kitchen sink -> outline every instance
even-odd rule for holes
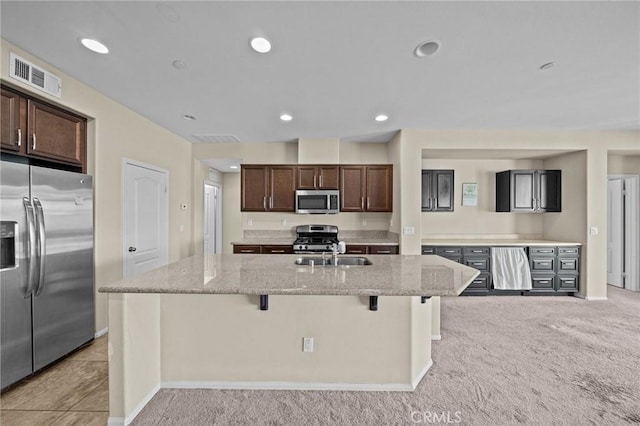
[[[300,257],[295,260],[295,264],[300,265],[310,265],[313,263],[314,266],[334,266],[333,259],[331,256],[327,256],[323,259],[322,257],[317,256],[315,257]],[[337,257],[337,265],[352,266],[360,266],[371,265],[372,263],[368,258],[364,257]]]

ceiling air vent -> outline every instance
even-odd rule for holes
[[[205,143],[240,143],[239,139],[233,135],[224,135],[202,134],[193,135],[193,139],[198,142]]]
[[[62,82],[59,77],[44,70],[36,66],[11,52],[10,54],[10,76],[42,91],[59,98],[61,97]]]

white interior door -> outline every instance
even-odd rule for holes
[[[608,212],[608,226],[607,233],[608,237],[607,246],[607,283],[613,285],[620,287],[624,286],[623,276],[624,254],[623,250],[624,246],[624,212],[623,185],[623,179],[612,179],[608,181],[608,194],[607,198]]]
[[[217,222],[216,218],[218,197],[218,188],[212,185],[204,184],[204,211],[203,215],[204,221],[203,228],[204,250],[204,254],[213,254],[217,253],[216,247],[217,235]]]
[[[168,260],[168,172],[149,165],[125,160],[123,167],[123,277],[126,278],[139,275],[147,271],[167,264]]]

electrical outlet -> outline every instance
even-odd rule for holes
[[[598,235],[599,233],[599,228],[596,226],[591,226],[590,229],[590,235]]]
[[[313,337],[303,337],[303,352],[313,352]]]
[[[403,229],[403,234],[406,235],[414,235],[415,233],[415,227],[409,226],[405,226]]]
[[[283,226],[287,226],[287,221],[286,219],[282,219],[281,221],[281,225]]]

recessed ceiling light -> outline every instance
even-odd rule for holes
[[[379,122],[383,122],[387,120],[388,120],[389,117],[385,114],[380,114],[375,117],[375,121]]]
[[[414,53],[416,56],[421,57],[430,56],[434,54],[438,51],[440,47],[440,43],[437,41],[424,41],[415,48]]]
[[[186,120],[192,120],[190,121],[196,120],[196,117],[192,115],[187,114],[183,114],[185,115],[182,115],[182,118]]]
[[[271,45],[270,41],[265,38],[261,37],[255,37],[250,40],[250,44],[251,46],[256,52],[261,53],[268,53],[271,49]]]
[[[238,166],[236,165],[232,165],[228,167],[231,169],[238,169]]]
[[[292,120],[293,118],[290,114],[284,113],[280,116],[280,118],[281,120],[287,122]]]
[[[85,47],[97,53],[104,54],[108,54],[109,50],[105,45],[100,42],[96,40],[87,38],[82,38],[81,42]]]
[[[182,69],[186,68],[186,63],[180,60],[175,60],[172,62],[172,66],[177,69]]]
[[[540,70],[548,70],[553,68],[557,65],[556,64],[555,62],[550,62],[545,64],[544,64],[539,67]]]

